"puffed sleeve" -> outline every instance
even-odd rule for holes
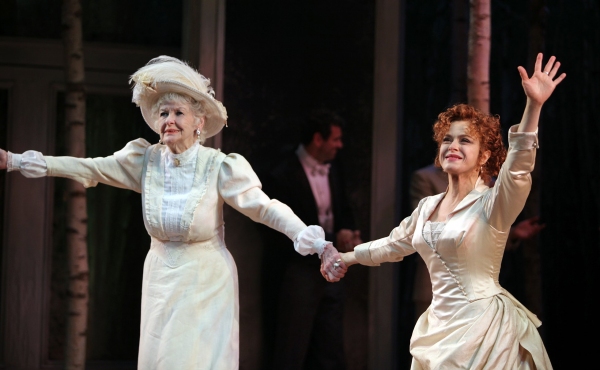
[[[241,155],[233,153],[226,156],[221,165],[218,180],[218,188],[221,196],[225,202],[254,221],[264,224],[288,236],[291,240],[296,241],[299,233],[308,228],[293,211],[285,204],[275,199],[270,199],[262,190],[262,185],[256,174],[246,159]],[[302,254],[319,253],[318,248],[324,247],[310,237],[310,241],[295,243],[296,250]]]
[[[389,236],[358,245],[354,249],[355,256],[360,264],[370,266],[378,266],[382,263],[387,262],[395,262],[402,261],[404,257],[416,252],[412,245],[412,238],[415,231],[418,216],[422,206],[428,198],[424,198],[410,216],[406,217],[397,227],[392,230]]]
[[[150,145],[145,139],[138,139],[130,142],[122,149],[107,157],[87,158],[61,157],[45,156],[47,167],[48,176],[64,177],[72,179],[81,183],[86,187],[94,187],[99,183],[103,183],[111,186],[133,190],[137,192],[141,192],[141,177],[145,152]]]
[[[486,214],[489,218],[490,225],[500,231],[507,231],[523,209],[531,188],[531,173],[534,168],[536,154],[536,150],[539,146],[537,132],[517,132],[518,125],[510,127],[508,138],[509,146],[506,159],[502,166],[497,179],[488,199],[485,200]]]

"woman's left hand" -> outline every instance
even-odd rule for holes
[[[344,277],[346,272],[348,268],[344,262],[342,261],[340,253],[334,248],[332,244],[327,244],[321,256],[321,266],[320,270],[322,275],[327,281],[332,282],[336,282],[340,280]]]
[[[522,80],[522,85],[527,96],[531,101],[541,105],[549,98],[558,84],[566,77],[566,73],[562,73],[556,78],[561,63],[556,60],[555,56],[551,56],[543,69],[542,68],[543,53],[538,53],[535,64],[533,75],[529,78],[525,69],[521,66],[517,67]]]

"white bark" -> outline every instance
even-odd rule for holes
[[[67,241],[69,274],[68,291],[68,304],[67,327],[65,355],[65,369],[73,370],[78,369],[85,369],[88,307],[88,289],[89,277],[87,247],[87,216],[85,188],[80,183],[68,180],[67,191]],[[63,0],[63,7],[62,20],[65,57],[66,92],[65,97],[65,121],[67,129],[67,155],[77,157],[85,157],[85,112],[84,69],[81,14],[82,12],[80,0]]]
[[[490,98],[489,85],[489,70],[491,39],[491,0],[470,0],[470,21],[468,47],[467,88],[467,93],[468,103],[484,112],[489,113],[489,102]]]

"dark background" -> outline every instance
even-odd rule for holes
[[[593,362],[598,323],[594,302],[599,280],[599,165],[597,161],[600,71],[600,2],[589,0],[496,0],[492,2],[492,47],[490,67],[490,112],[500,115],[504,130],[519,121],[525,102],[516,66],[522,65],[531,73],[536,52],[557,56],[568,76],[544,107],[539,131],[540,144],[532,194],[525,213],[540,215],[547,226],[531,249],[524,248],[515,259],[520,263],[514,287],[524,295],[518,298],[543,320],[540,330],[555,369],[582,368]],[[364,0],[246,1],[227,1],[224,87],[223,100],[229,115],[229,127],[223,131],[223,151],[244,154],[259,173],[266,168],[277,151],[293,144],[302,115],[311,108],[326,107],[339,111],[349,122],[340,159],[350,177],[347,185],[364,239],[369,239],[370,186],[371,145],[372,118],[375,2]],[[401,159],[398,190],[398,218],[408,215],[408,180],[412,171],[432,162],[435,150],[430,131],[437,114],[453,103],[465,102],[466,32],[468,25],[468,2],[453,0],[405,0],[402,4],[402,58],[405,70],[400,72],[403,92],[399,125]],[[181,1],[104,1],[84,2],[83,30],[85,42],[181,47]],[[60,0],[34,1],[5,0],[0,3],[0,37],[60,38]],[[127,277],[111,277],[116,290],[132,288],[120,304],[137,309],[141,270],[122,249],[99,248],[89,256],[99,262],[91,267],[97,279],[105,278],[107,260],[131,263],[135,267]],[[401,280],[398,338],[399,369],[409,368],[408,340],[412,326],[408,324],[410,264],[397,266]],[[99,359],[135,359],[136,342],[116,342],[99,334],[95,341],[105,343],[95,354]],[[101,122],[136,118],[137,111],[126,96],[122,102],[103,102],[113,108],[103,111]],[[132,243],[123,233],[141,233],[139,213],[132,205],[132,219],[116,219],[124,231],[103,243]],[[89,150],[108,154],[133,138],[149,134],[132,129],[108,148],[99,142]],[[94,195],[91,189],[90,202],[110,198],[115,202],[125,195]],[[143,234],[137,253],[143,259],[148,243]],[[99,305],[96,316],[121,315]],[[129,317],[134,332],[139,318]],[[90,330],[101,332],[104,327],[100,322]],[[0,92],[0,108],[8,99]],[[91,98],[91,106],[104,98]],[[107,290],[99,299],[115,293]],[[88,118],[88,126],[94,125],[94,118]],[[88,107],[88,117],[95,111]],[[366,273],[356,273],[366,280]]]

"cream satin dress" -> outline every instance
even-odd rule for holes
[[[261,183],[247,161],[238,154],[226,155],[217,150],[196,144],[181,155],[173,155],[164,145],[151,145],[142,138],[129,143],[121,150],[106,158],[79,158],[43,156],[37,152],[26,152],[18,159],[20,171],[27,177],[36,177],[44,175],[72,178],[88,187],[102,183],[142,193],[143,217],[146,228],[151,237],[151,246],[144,263],[138,369],[143,370],[207,369],[214,370],[230,370],[239,368],[239,322],[238,277],[235,263],[224,242],[223,204],[226,203],[250,218],[282,232],[295,242],[296,249],[302,254],[315,252],[316,239],[305,233],[296,237],[308,227],[284,204],[268,197],[261,191]]]
[[[412,369],[553,369],[537,329],[541,324],[537,317],[500,286],[498,279],[505,245],[510,227],[523,208],[531,187],[531,177],[538,145],[537,133],[517,133],[514,125],[509,132],[509,147],[506,160],[502,167],[494,187],[489,189],[480,178],[475,187],[440,225],[427,221],[446,193],[424,198],[412,214],[401,222],[387,237],[357,246],[354,251],[360,264],[375,266],[381,263],[401,261],[407,255],[418,252],[426,263],[432,284],[432,303],[417,321],[411,338],[410,351],[413,357]]]

